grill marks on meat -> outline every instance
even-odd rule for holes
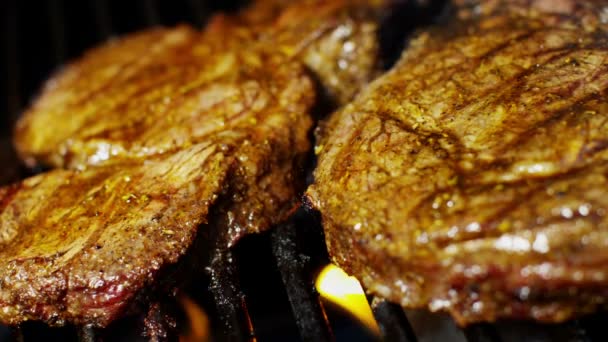
[[[555,323],[596,309],[606,304],[608,228],[606,187],[608,183],[607,125],[608,50],[605,34],[591,2],[582,2],[578,17],[547,13],[523,1],[515,6],[498,6],[478,17],[472,16],[421,33],[406,50],[395,68],[369,86],[356,100],[330,118],[320,131],[320,140],[316,148],[319,158],[316,181],[308,193],[312,202],[322,213],[332,260],[360,278],[369,291],[407,306],[449,311],[461,324],[505,318],[529,318]]]
[[[263,230],[283,220],[296,203],[303,184],[301,163],[310,146],[307,137],[312,124],[310,116],[316,96],[309,69],[315,71],[324,85],[338,87],[340,82],[351,82],[335,101],[348,97],[371,77],[377,44],[370,39],[374,29],[358,29],[370,22],[350,16],[352,3],[339,1],[310,22],[303,20],[293,25],[266,12],[254,21],[256,7],[234,18],[217,17],[202,34],[189,28],[154,29],[117,40],[95,49],[68,66],[48,82],[39,97],[16,126],[15,143],[22,158],[30,165],[41,163],[60,168],[0,190],[0,322],[15,324],[32,319],[59,325],[69,323],[104,326],[136,306],[137,298],[158,283],[193,243],[195,237],[216,236],[228,247],[244,234]],[[331,70],[341,57],[350,58],[340,77],[326,83]],[[300,60],[311,51],[328,65],[305,67]],[[343,39],[352,39],[355,46],[347,51],[340,50]],[[280,18],[293,7],[281,5],[275,8]],[[330,28],[319,35],[317,25],[326,25]],[[309,42],[303,47],[296,47],[299,38]],[[199,229],[214,229],[220,232],[200,232]],[[300,8],[317,5],[313,0]],[[346,27],[343,35],[332,34]],[[308,8],[307,15],[317,15]]]
[[[41,163],[53,166],[80,169],[118,159],[139,158],[172,151],[204,139],[210,134],[248,125],[246,112],[253,112],[258,116],[281,111],[291,102],[288,109],[298,113],[300,100],[290,89],[299,86],[302,76],[293,71],[292,64],[302,62],[311,69],[335,102],[346,101],[375,75],[378,52],[376,32],[380,5],[373,6],[366,1],[352,3],[340,0],[327,2],[322,6],[315,0],[289,5],[278,2],[271,4],[256,4],[236,17],[216,16],[200,38],[200,34],[187,27],[181,27],[170,31],[158,29],[129,37],[93,50],[47,83],[40,97],[17,124],[15,143],[21,156],[29,166]]]
[[[95,49],[47,84],[42,96],[17,124],[16,144],[24,159],[31,164],[42,162],[55,166],[82,169],[89,165],[97,165],[124,159],[143,158],[156,154],[169,152],[206,139],[223,131],[237,131],[253,126],[250,121],[259,120],[268,115],[287,115],[304,112],[315,94],[292,91],[303,83],[306,88],[310,82],[305,77],[300,67],[286,61],[280,55],[238,48],[246,42],[237,37],[222,39],[223,31],[208,32],[202,36],[189,28],[182,27],[172,30],[158,29]]]
[[[62,75],[50,94],[43,95],[36,113],[25,118],[50,138],[71,131],[70,145],[63,145],[69,153],[54,154],[55,160],[78,168],[74,170],[56,170],[24,181],[15,191],[3,190],[0,236],[0,320],[13,325],[28,319],[38,319],[55,324],[72,323],[104,326],[126,311],[140,291],[154,282],[160,269],[175,263],[191,244],[200,225],[207,222],[211,205],[220,197],[231,219],[230,231],[224,232],[226,243],[230,244],[247,232],[256,232],[282,220],[294,203],[299,186],[299,164],[308,148],[307,133],[311,125],[309,112],[315,98],[312,83],[301,66],[275,55],[247,51],[248,62],[239,62],[227,51],[222,57],[233,61],[227,62],[230,70],[212,64],[213,72],[224,71],[221,82],[194,87],[182,70],[175,71],[178,76],[154,78],[150,87],[147,82],[148,71],[187,67],[179,65],[169,66],[168,56],[157,57],[147,67],[133,71],[129,65],[105,84],[83,83],[83,89],[71,85]],[[86,123],[81,130],[43,128],[42,122],[71,125],[71,117]],[[182,55],[206,45],[191,41],[191,51],[182,46],[166,53]],[[86,77],[88,65],[99,55],[89,54],[77,68]],[[187,29],[178,28],[160,35],[195,35]],[[101,157],[92,168],[85,164],[101,155],[114,158],[104,161]],[[120,42],[105,48],[121,51]],[[190,81],[198,82],[205,78],[203,73]],[[131,99],[118,92],[116,88],[123,88]],[[128,39],[124,45],[132,49],[133,40]],[[128,65],[121,58],[114,65]],[[77,94],[63,94],[73,88]],[[148,40],[144,34],[134,38]],[[129,71],[135,73],[121,81]]]
[[[309,147],[307,135],[312,123],[309,113],[314,103],[313,83],[299,63],[256,49],[232,50],[232,42],[199,35],[186,27],[170,30],[155,30],[119,41],[89,54],[52,81],[24,122],[41,130],[40,146],[48,149],[48,160],[73,169],[52,171],[23,181],[18,187],[2,190],[0,221],[0,320],[13,325],[32,318],[59,325],[66,323],[105,325],[128,311],[140,293],[158,281],[159,271],[175,264],[191,245],[202,223],[222,221],[210,216],[211,205],[220,201],[230,224],[220,235],[228,246],[246,233],[263,230],[283,219],[294,204],[300,189],[300,163]],[[164,52],[148,60],[134,57],[148,55],[149,43]],[[138,45],[144,50],[120,57],[123,48],[133,49]],[[63,134],[67,143],[53,147],[54,138]],[[181,41],[179,46],[158,48],[168,41]],[[196,60],[207,55],[209,64]],[[72,132],[74,122],[84,125]],[[96,84],[96,70],[102,81]],[[193,65],[201,69],[200,75]]]
[[[248,25],[261,25],[261,39],[292,58],[298,58],[311,69],[333,101],[339,104],[344,104],[354,96],[360,89],[377,75],[378,67],[379,45],[377,37],[379,19],[387,7],[386,0],[337,0],[333,1],[313,0],[304,0],[296,3],[284,0],[258,1],[238,18]]]
[[[27,179],[14,191],[3,191],[2,201],[7,200],[0,217],[0,289],[1,318],[4,323],[15,324],[29,318],[39,319],[55,324],[63,324],[66,319],[74,323],[105,325],[124,311],[126,305],[139,289],[149,284],[164,265],[176,262],[189,246],[195,237],[198,226],[205,221],[211,204],[216,200],[228,174],[232,156],[216,144],[202,143],[170,155],[165,155],[139,163],[105,166],[82,171],[56,170]]]

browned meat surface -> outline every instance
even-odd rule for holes
[[[95,168],[84,171],[57,170],[27,179],[21,183],[0,190],[0,322],[16,324],[28,319],[39,319],[54,324],[62,324],[66,321],[82,324],[105,325],[125,310],[139,290],[153,281],[163,266],[174,263],[188,248],[195,236],[199,225],[206,221],[210,206],[215,202],[226,178],[235,156],[219,144],[210,142],[194,145],[175,154],[159,156],[145,162]]]
[[[136,35],[91,52],[50,83],[47,89],[52,95],[44,95],[36,106],[37,114],[26,117],[40,133],[30,135],[44,146],[51,146],[56,137],[71,131],[73,138],[66,145],[65,162],[77,169],[52,171],[2,190],[0,213],[0,321],[15,324],[32,318],[55,324],[71,323],[105,325],[126,311],[144,287],[156,281],[159,269],[172,265],[188,248],[202,223],[229,222],[228,228],[223,226],[226,243],[230,244],[247,232],[260,231],[281,220],[294,205],[301,187],[300,163],[309,146],[307,135],[312,123],[309,112],[314,102],[314,87],[303,67],[278,55],[249,48],[243,51],[217,50],[208,61],[216,63],[199,74],[194,68],[199,50],[214,47],[188,28],[156,30]],[[217,200],[223,210],[210,217],[210,207]],[[147,51],[158,42],[163,42],[155,53]],[[92,141],[77,139],[90,136]]]
[[[256,2],[239,16],[239,20],[248,26],[255,25],[260,33],[260,39],[265,44],[303,62],[311,69],[333,101],[339,104],[345,103],[366,84],[377,75],[379,45],[377,37],[380,17],[388,9],[387,0],[302,0],[298,1],[288,0],[269,0]]]
[[[330,88],[347,81],[346,92],[337,94],[337,101],[351,95],[371,77],[376,57],[375,31],[348,14],[350,3],[338,1],[320,14],[309,9],[306,15],[315,19],[293,24],[289,19],[292,6],[277,9],[280,20],[254,7],[240,17],[217,17],[202,34],[184,26],[173,29],[154,29],[120,39],[91,50],[49,81],[39,97],[18,123],[14,141],[20,154],[30,167],[39,163],[64,168],[24,180],[19,184],[0,189],[0,322],[14,324],[33,319],[60,325],[66,323],[104,325],[131,310],[141,293],[158,282],[164,270],[175,264],[192,244],[195,237],[211,235],[206,230],[218,231],[223,243],[229,246],[245,233],[261,231],[284,219],[296,203],[303,184],[301,161],[310,146],[307,138],[312,122],[310,116],[316,97],[313,76]],[[315,53],[323,67],[304,66],[299,55]],[[335,65],[344,66],[334,80],[327,79]],[[342,51],[346,39],[354,46]],[[260,19],[245,19],[259,11]]]
[[[322,212],[328,247],[334,262],[359,278],[370,292],[409,307],[426,307],[434,311],[448,311],[461,324],[505,318],[524,318],[556,322],[603,307],[608,299],[608,125],[608,51],[603,2],[581,1],[559,1],[559,6],[547,6],[546,1],[487,1],[480,7],[461,11],[462,19],[422,32],[408,47],[395,68],[369,86],[356,100],[334,115],[321,130],[316,150],[319,160],[315,183],[308,192],[312,204]]]
[[[30,166],[40,163],[54,166],[80,169],[120,158],[139,158],[170,151],[200,140],[209,134],[243,124],[241,111],[272,112],[288,97],[278,98],[283,94],[290,96],[289,86],[293,86],[289,65],[283,67],[269,56],[279,54],[288,60],[302,60],[312,70],[336,101],[346,100],[375,74],[377,54],[376,30],[378,18],[375,9],[364,2],[324,1],[322,6],[315,0],[273,7],[262,2],[237,17],[216,16],[201,38],[197,32],[185,27],[169,31],[159,29],[122,39],[120,43],[110,43],[88,52],[85,57],[70,65],[47,83],[41,95],[17,124],[15,143],[22,157]],[[277,76],[284,81],[278,88],[267,87],[267,80]],[[202,120],[199,112],[217,115],[214,120]],[[242,96],[246,101],[226,101],[234,96]],[[248,52],[255,45],[255,52]]]
[[[150,156],[174,151],[222,132],[253,126],[251,121],[261,116],[282,111],[287,107],[288,112],[302,112],[301,99],[309,103],[314,96],[310,91],[293,92],[291,88],[310,85],[308,81],[300,82],[304,76],[300,67],[286,61],[277,54],[238,48],[245,42],[234,34],[224,39],[222,31],[212,31],[201,34],[185,26],[174,29],[157,29],[137,34],[92,50],[48,82],[40,97],[18,123],[15,141],[19,151],[30,166],[40,162],[55,166],[83,169],[87,166]]]

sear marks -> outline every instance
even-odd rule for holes
[[[333,115],[320,129],[316,152],[319,158],[315,184],[307,191],[313,205],[322,212],[329,251],[334,261],[361,279],[370,292],[407,306],[449,311],[461,325],[501,318],[528,318],[555,323],[605,306],[607,298],[608,262],[608,125],[608,48],[603,3],[561,1],[559,6],[548,10],[544,1],[473,1],[473,7],[461,7],[459,19],[420,33],[403,54],[397,65],[362,92],[354,101]]]
[[[301,76],[293,71],[292,64],[302,62],[312,71],[335,102],[346,101],[375,75],[378,51],[376,34],[379,8],[365,2],[329,1],[319,8],[317,0],[288,5],[278,1],[257,3],[237,16],[216,15],[202,34],[184,26],[171,30],[160,28],[133,35],[89,51],[84,57],[68,66],[48,82],[37,100],[18,122],[15,134],[15,143],[22,158],[31,166],[41,163],[52,166],[80,169],[121,159],[140,158],[172,151],[201,140],[220,131],[250,125],[248,113],[256,117],[279,112],[285,107],[294,112],[301,111],[299,96],[313,97],[313,94],[298,95],[290,90],[299,86]]]
[[[254,127],[253,122],[269,115],[278,117],[302,112],[315,95],[311,92],[293,92],[294,87],[311,87],[300,66],[288,62],[279,54],[267,53],[261,49],[253,50],[239,48],[249,37],[242,39],[228,28],[211,30],[199,33],[185,26],[172,29],[157,29],[133,35],[90,51],[81,59],[70,65],[47,83],[40,97],[17,124],[15,141],[19,151],[28,164],[44,163],[52,166],[83,169],[88,166],[120,162],[126,159],[145,158],[156,154],[169,153],[189,145],[204,141],[222,132],[239,131],[246,127]],[[222,38],[224,34],[232,34],[227,39]]]
[[[375,74],[377,54],[376,29],[377,3],[337,1],[326,2],[310,1],[290,5],[279,2],[258,3],[234,17],[217,15],[202,33],[184,26],[171,29],[157,28],[118,39],[90,51],[49,80],[40,95],[17,124],[14,141],[20,155],[29,167],[40,164],[60,168],[0,189],[0,322],[16,325],[27,320],[41,320],[58,326],[69,323],[103,326],[138,308],[137,304],[187,252],[196,237],[215,239],[209,245],[231,246],[244,234],[262,231],[284,219],[297,203],[303,185],[302,164],[310,145],[308,138],[318,94],[315,79],[336,103],[347,100]]]
[[[198,227],[207,217],[211,204],[215,202],[228,174],[232,156],[215,144],[204,143],[194,145],[175,154],[161,156],[139,163],[105,166],[84,171],[56,170],[24,180],[15,191],[1,191],[3,207],[0,217],[0,318],[4,323],[15,324],[28,319],[37,319],[60,325],[67,321],[80,324],[105,325],[122,313],[139,288],[149,284],[164,265],[176,262],[194,239]]]
[[[329,99],[336,104],[344,104],[354,96],[360,89],[377,75],[379,70],[379,25],[382,19],[389,11],[391,2],[384,0],[304,0],[295,2],[288,0],[256,1],[238,17],[239,22],[249,27],[253,26],[261,33],[260,38],[264,44],[268,43],[272,49],[281,51],[291,58],[299,59],[312,71]]]
[[[301,191],[300,166],[309,146],[307,135],[312,124],[310,113],[315,98],[313,82],[299,63],[254,47],[242,51],[216,38],[181,27],[174,29],[161,29],[137,34],[92,51],[49,82],[41,98],[26,115],[18,129],[17,140],[27,142],[32,157],[70,168],[42,174],[0,191],[0,321],[14,325],[31,318],[59,325],[70,323],[104,326],[127,312],[143,290],[159,282],[159,271],[175,264],[191,245],[199,230],[217,229],[201,224],[229,221],[228,227],[217,228],[225,245],[231,245],[244,234],[263,230],[285,218],[297,201],[297,194]],[[200,57],[214,63],[207,69],[197,59],[200,50]],[[221,204],[222,211],[210,211],[214,203]],[[217,54],[205,55],[205,49],[214,50]],[[135,54],[135,46],[144,49]]]

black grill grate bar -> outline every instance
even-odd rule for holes
[[[247,310],[243,293],[240,287],[237,270],[236,261],[231,251],[227,250],[217,251],[208,269],[210,276],[209,290],[212,295],[216,308],[216,313],[219,320],[220,326],[216,326],[217,332],[221,337],[220,340],[225,341],[242,341],[255,338],[255,334],[247,316]]]
[[[297,238],[295,225],[291,223],[287,223],[279,226],[274,229],[271,236],[273,253],[284,285],[288,296],[289,300],[302,340],[307,341],[328,341],[333,340],[333,335],[328,320],[319,300],[319,296],[314,292],[313,281],[310,277],[312,273],[306,259],[302,258],[297,248]]]
[[[157,0],[143,0],[139,2],[146,22],[147,26],[155,26],[160,24],[160,18],[158,10],[158,5]]]
[[[112,23],[111,18],[109,14],[109,5],[106,0],[95,0],[92,2],[96,25],[100,39],[103,40],[107,39],[115,34],[112,28]]]
[[[48,1],[48,11],[51,34],[52,48],[55,65],[61,65],[65,60],[67,56],[66,51],[66,31],[65,27],[64,4],[63,0]]]
[[[384,341],[416,342],[417,338],[402,309],[399,305],[386,302],[387,301],[381,301],[378,303],[372,303],[373,311],[374,316],[378,324],[380,330],[381,336]]]
[[[78,329],[78,341],[81,342],[96,342],[100,340],[98,336],[97,332],[94,327],[88,326],[83,326]]]
[[[22,105],[23,100],[20,92],[21,76],[19,60],[18,23],[18,17],[19,12],[16,6],[16,2],[9,1],[4,4],[3,26],[2,28],[4,44],[6,76],[6,94],[7,100],[6,117],[3,121],[6,130],[12,127],[17,118]]]

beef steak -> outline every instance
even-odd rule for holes
[[[322,212],[328,247],[334,262],[359,278],[370,293],[409,306],[448,311],[462,324],[506,318],[528,318],[555,323],[606,306],[608,273],[608,101],[608,46],[602,1],[559,1],[559,6],[547,6],[547,1],[514,1],[467,1],[459,10],[460,18],[422,32],[408,45],[396,67],[374,82],[352,102],[322,125],[316,149],[319,160],[315,183],[308,192],[312,204]]]
[[[206,229],[219,230],[220,242],[229,247],[246,233],[259,232],[283,220],[296,203],[303,184],[302,161],[310,146],[308,139],[317,92],[313,79],[319,79],[338,103],[367,83],[375,69],[376,50],[373,9],[364,2],[332,1],[319,12],[312,10],[321,2],[309,1],[293,5],[280,2],[268,8],[257,4],[235,17],[217,16],[202,33],[186,27],[152,29],[115,40],[90,51],[47,82],[41,94],[16,125],[15,142],[19,154],[30,167],[39,164],[60,168],[0,189],[0,322],[16,325],[27,320],[40,320],[57,325],[69,323],[103,326],[130,311],[142,292],[161,281],[162,271],[175,265],[201,236],[206,237]],[[291,13],[302,10],[306,15],[297,22],[290,21]],[[345,40],[350,40],[352,48],[341,50]],[[314,53],[318,66],[305,57]],[[340,65],[340,75],[330,74]],[[349,89],[335,94],[332,89]]]

